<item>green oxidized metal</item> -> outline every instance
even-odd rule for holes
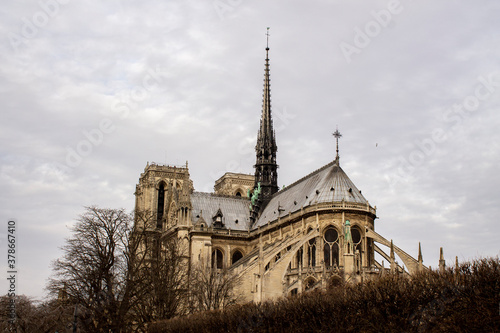
[[[251,203],[249,208],[250,208],[251,211],[253,207],[257,201],[259,196],[261,192],[261,184],[262,183],[258,182],[257,187],[253,192],[252,196],[251,197]],[[250,192],[250,190],[248,190],[248,195]]]

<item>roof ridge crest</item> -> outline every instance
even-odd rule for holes
[[[218,194],[211,192],[193,191],[191,194],[201,195],[214,197],[231,199],[236,200],[250,200],[249,198],[245,197],[238,197],[229,195],[219,194]]]

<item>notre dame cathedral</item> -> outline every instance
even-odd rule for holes
[[[147,163],[136,187],[136,209],[153,212],[153,228],[160,233],[182,239],[187,246],[189,255],[189,265],[204,264],[208,267],[219,269],[227,268],[240,278],[236,291],[244,301],[261,301],[287,295],[301,293],[309,289],[325,288],[336,279],[359,281],[390,271],[410,275],[424,268],[420,248],[417,260],[375,232],[376,207],[372,207],[341,167],[338,152],[338,129],[334,134],[337,139],[337,156],[334,160],[280,190],[278,186],[277,162],[276,158],[277,148],[271,110],[270,89],[269,46],[266,52],[262,111],[255,149],[256,153],[255,174],[251,175],[227,172],[215,182],[214,193],[195,192],[187,164],[183,167]],[[376,252],[389,263],[387,268],[376,260]],[[389,248],[387,255],[379,245]],[[396,254],[401,262],[396,262]]]

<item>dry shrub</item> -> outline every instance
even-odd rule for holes
[[[284,298],[259,304],[252,303],[233,306],[222,311],[211,311],[154,323],[149,326],[149,333],[170,332],[338,332],[500,332],[500,263],[498,258],[490,258],[464,263],[440,273],[435,271],[424,272],[411,277],[403,275],[386,275],[361,284],[334,285],[326,291],[312,291],[293,297]]]

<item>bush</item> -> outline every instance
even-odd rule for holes
[[[234,306],[221,311],[210,311],[153,323],[149,327],[149,333],[170,332],[337,332],[500,332],[500,263],[498,258],[482,259],[462,264],[458,267],[449,268],[444,272],[427,271],[410,277],[403,275],[388,275],[363,283],[334,286],[326,291],[312,291],[301,295],[258,304],[252,303]]]

